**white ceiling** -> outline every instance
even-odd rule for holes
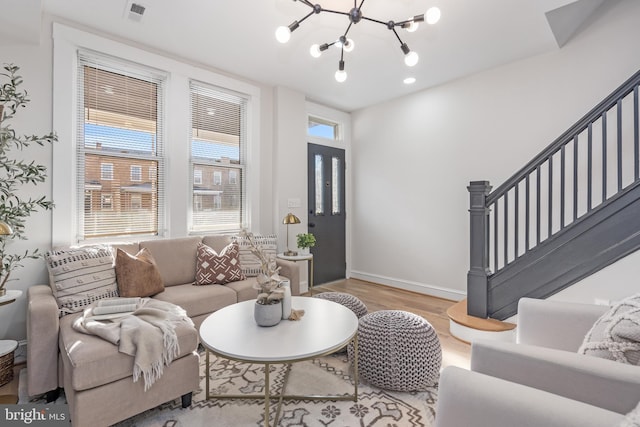
[[[588,24],[603,0],[367,0],[362,9],[364,15],[382,21],[400,21],[424,12],[431,6],[438,6],[443,14],[440,22],[433,26],[422,24],[414,34],[399,30],[399,34],[412,50],[420,54],[420,62],[413,68],[405,67],[399,43],[391,31],[381,24],[363,21],[353,27],[349,34],[355,43],[354,51],[344,55],[348,77],[345,83],[337,83],[333,77],[339,61],[339,51],[331,48],[316,60],[307,53],[311,44],[331,42],[343,33],[348,23],[346,16],[323,13],[309,17],[292,35],[290,43],[283,45],[274,40],[275,27],[302,19],[311,9],[300,2],[292,0],[140,0],[135,2],[147,7],[140,23],[127,18],[129,0],[1,0],[3,13],[0,17],[0,43],[37,43],[40,38],[39,23],[44,12],[88,28],[140,43],[170,54],[270,85],[281,85],[303,92],[312,100],[347,111],[351,111],[519,59],[558,49]],[[327,9],[347,11],[355,5],[352,0],[314,0]],[[412,85],[403,85],[403,79],[411,75],[418,80]]]

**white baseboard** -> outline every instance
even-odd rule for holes
[[[378,275],[361,272],[352,270],[350,276],[353,278],[389,286],[414,292],[455,301],[459,301],[466,298],[466,292],[461,291],[427,284],[409,281]]]

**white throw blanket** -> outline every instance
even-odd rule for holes
[[[93,307],[85,309],[84,314],[73,323],[73,328],[80,332],[98,336],[120,347],[118,351],[134,357],[133,381],[137,382],[142,374],[144,381],[144,388],[146,392],[155,381],[161,377],[164,365],[169,365],[179,353],[179,345],[175,329],[178,324],[183,323],[193,326],[193,322],[186,314],[185,310],[178,306],[170,303],[148,298],[143,298],[137,308],[132,314],[107,321],[99,321],[91,319]]]

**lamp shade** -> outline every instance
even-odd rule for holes
[[[0,220],[0,235],[9,235],[13,234],[13,231],[11,227],[5,222]]]
[[[301,222],[299,218],[293,214],[292,213],[288,213],[284,218],[283,220],[283,224],[298,224]]]

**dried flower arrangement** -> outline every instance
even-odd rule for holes
[[[243,229],[239,234],[243,238],[247,240],[251,253],[258,257],[261,264],[261,272],[257,277],[257,282],[253,287],[259,291],[257,298],[257,303],[262,304],[270,304],[280,301],[284,296],[284,290],[282,287],[282,279],[278,273],[280,269],[276,264],[275,257],[266,255],[261,246],[256,243],[253,234]]]

